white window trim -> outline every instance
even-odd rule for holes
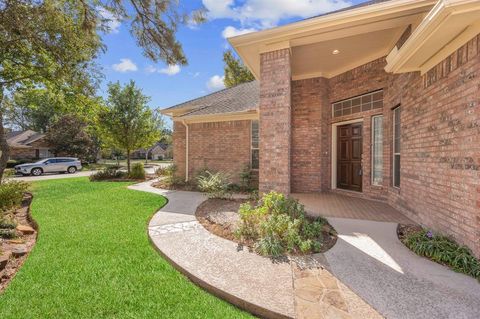
[[[395,158],[396,155],[399,155],[401,160],[401,148],[399,153],[395,153],[395,143],[396,139],[395,128],[395,120],[396,110],[400,111],[400,105],[397,105],[392,111],[392,127],[393,131],[392,138],[393,136],[392,151],[392,186],[396,189],[400,189],[400,186],[396,186],[395,171],[396,171]],[[401,124],[401,117],[400,119],[400,126]]]
[[[256,171],[260,170],[258,169],[260,168],[253,168],[253,151],[257,149],[259,153],[259,144],[257,148],[254,148],[253,145],[253,123],[256,121],[258,124],[258,139],[260,144],[260,125],[259,120],[251,120],[250,125],[251,123],[250,132],[250,164],[251,170]]]
[[[383,142],[384,133],[383,130],[383,114],[378,114],[380,115],[376,115],[372,116],[371,123],[371,175],[371,185],[379,187],[379,186],[383,186],[384,175],[383,172],[384,163],[383,158],[383,148],[382,151],[382,184],[375,184],[374,181],[374,161],[375,141],[375,128],[374,126],[375,118],[382,118],[382,144]]]

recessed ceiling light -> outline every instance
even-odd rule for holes
[[[337,49],[336,49],[332,51],[332,54],[335,55],[339,54],[341,52]]]

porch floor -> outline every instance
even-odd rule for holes
[[[300,201],[304,205],[307,212],[313,215],[317,215],[327,217],[344,218],[388,222],[409,224],[413,223],[412,221],[397,210],[386,203],[349,196],[332,192],[326,192],[324,193],[300,193],[292,194],[292,196]]]

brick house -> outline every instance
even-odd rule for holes
[[[13,131],[7,133],[7,142],[9,146],[10,150],[10,159],[15,160],[24,160],[39,159],[46,158],[52,156],[49,146],[45,140],[45,135],[31,130],[24,131]]]
[[[230,43],[258,80],[163,110],[174,120],[174,159],[181,175],[188,179],[198,170],[204,167],[234,172],[247,163],[258,169],[260,191],[276,190],[287,194],[292,193],[333,191],[387,202],[420,224],[451,235],[480,255],[480,1],[462,0],[376,0],[335,12],[271,29],[229,38]]]

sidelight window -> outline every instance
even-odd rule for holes
[[[254,119],[251,123],[251,165],[252,169],[259,169],[259,121]]]
[[[372,185],[376,185],[378,186],[382,185],[383,179],[383,115],[380,115],[372,117],[372,178]]]
[[[400,187],[400,179],[401,157],[401,110],[400,106],[393,109],[393,175],[393,187]]]

